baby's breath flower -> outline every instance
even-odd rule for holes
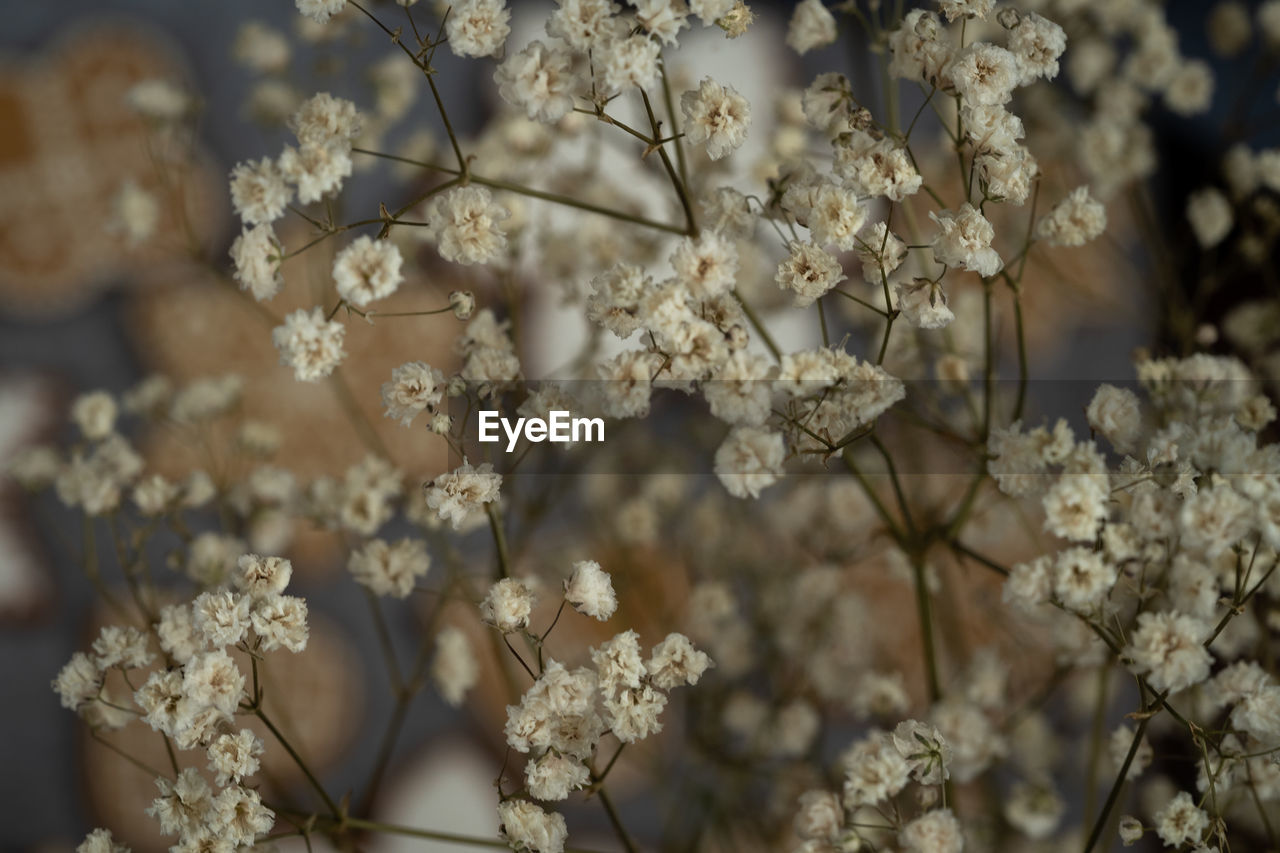
[[[966,104],[993,105],[1008,103],[1019,80],[1020,69],[1017,58],[1008,50],[989,43],[976,42],[957,54],[945,73]]]
[[[476,468],[464,461],[463,465],[453,471],[437,476],[426,490],[427,505],[437,513],[441,520],[447,520],[455,530],[460,528],[473,513],[483,513],[486,504],[499,500],[502,477],[494,471],[491,463],[484,463]]]
[[[1056,246],[1081,246],[1101,235],[1105,229],[1107,221],[1105,207],[1090,196],[1089,189],[1086,185],[1076,188],[1048,214],[1041,218],[1036,227],[1036,237]]]
[[[898,308],[906,320],[914,326],[924,329],[936,329],[945,327],[953,321],[955,316],[948,306],[946,295],[939,283],[926,279],[917,279],[912,282],[898,282],[894,287]]]
[[[480,605],[480,613],[483,621],[504,633],[510,633],[524,629],[527,625],[536,599],[532,587],[524,581],[513,578],[503,578],[493,585]]]
[[[445,377],[441,371],[421,361],[406,363],[393,369],[391,380],[380,387],[386,416],[399,420],[406,427],[421,412],[432,409],[442,401],[445,388]]]
[[[479,186],[467,186],[452,189],[432,199],[427,209],[427,236],[435,241],[440,255],[446,260],[462,264],[488,263],[496,258],[506,247],[506,235],[499,224],[509,217],[509,211],[495,202],[487,189]]]
[[[345,4],[345,0],[295,0],[298,11],[321,25],[328,22],[331,17],[341,11]]]
[[[793,291],[795,304],[798,308],[810,305],[846,278],[838,260],[814,242],[792,242],[789,256],[778,266],[775,279],[780,289]]]
[[[715,453],[715,472],[727,491],[735,497],[742,498],[748,497],[757,498],[762,490],[778,480],[785,455],[785,444],[782,434],[758,427],[743,426],[734,428]]]
[[[62,706],[73,711],[97,696],[101,689],[103,675],[97,663],[83,652],[75,652],[69,662],[60,670],[52,684],[53,689],[59,695]]]
[[[103,828],[92,830],[81,843],[75,848],[75,853],[130,853],[130,849],[125,845],[115,841],[110,830]]]
[[[650,657],[644,666],[654,686],[666,690],[685,685],[695,685],[708,668],[715,665],[706,653],[695,648],[689,638],[682,634],[673,632],[652,649]]]
[[[194,627],[202,634],[207,645],[214,648],[220,648],[238,643],[243,639],[250,627],[250,611],[251,601],[249,596],[227,590],[204,592],[193,601],[192,610]]]
[[[902,828],[898,835],[898,839],[904,853],[960,853],[964,848],[964,836],[959,822],[950,810],[945,808],[931,811],[915,819]]]
[[[501,834],[515,850],[531,853],[563,853],[568,831],[563,816],[557,813],[547,812],[528,800],[512,799],[500,803],[498,807]]]
[[[247,290],[259,301],[265,301],[274,297],[283,284],[280,263],[283,251],[270,224],[264,223],[249,229],[245,228],[233,243],[230,252],[235,268],[233,276],[243,290]]]
[[[1234,224],[1234,217],[1230,203],[1224,194],[1216,188],[1210,187],[1195,191],[1189,196],[1186,209],[1186,215],[1196,239],[1203,248],[1212,248],[1222,242],[1230,232]]]
[[[510,104],[523,110],[528,118],[547,123],[559,121],[573,108],[572,92],[575,80],[572,68],[572,56],[567,50],[549,45],[535,39],[521,51],[512,55],[497,68],[494,78],[502,98]]]
[[[1154,690],[1176,692],[1201,682],[1208,677],[1212,658],[1202,644],[1209,635],[1211,627],[1206,623],[1187,615],[1174,612],[1153,613],[1147,612],[1138,615],[1137,627],[1130,636],[1130,643],[1124,650],[1134,672],[1146,675]]]
[[[730,86],[720,84],[706,77],[697,90],[682,93],[680,104],[684,118],[683,125],[688,141],[696,145],[705,143],[709,158],[718,160],[740,147],[745,140],[751,119],[750,104]]]
[[[1065,52],[1067,40],[1064,30],[1057,24],[1033,12],[1027,12],[1020,15],[1018,22],[1009,32],[1008,48],[1017,61],[1020,85],[1026,85],[1038,78],[1050,80],[1057,76],[1059,69],[1059,57]]]
[[[251,624],[256,634],[262,641],[262,650],[269,651],[282,647],[294,653],[304,651],[309,638],[309,627],[307,623],[308,608],[304,599],[295,596],[273,595],[262,600],[254,606],[251,616]]]
[[[461,704],[466,694],[478,682],[480,670],[466,635],[458,628],[450,626],[440,631],[435,640],[435,653],[432,660],[430,674],[441,695],[449,705],[456,707]]]
[[[232,169],[230,189],[234,209],[247,226],[255,226],[273,222],[281,217],[292,198],[292,191],[274,162],[267,157],[256,162],[250,161],[239,163]]]
[[[245,677],[231,657],[223,650],[198,653],[183,668],[182,692],[195,709],[212,708],[229,717],[235,712],[244,692]]]
[[[394,293],[404,279],[401,270],[403,260],[399,250],[394,243],[386,240],[373,240],[367,236],[361,236],[338,253],[333,264],[333,275],[338,296],[357,307],[364,307],[374,300],[384,298]]]
[[[116,402],[108,392],[99,390],[82,395],[76,398],[71,407],[71,417],[83,436],[92,441],[102,440],[113,432],[118,414],[118,408]]]
[[[131,626],[104,626],[92,647],[98,668],[104,670],[117,666],[123,669],[141,668],[147,666],[154,658],[148,647],[148,635]]]
[[[430,558],[423,540],[404,538],[392,544],[382,539],[373,539],[351,553],[347,567],[357,582],[366,587],[376,595],[388,595],[404,599],[412,592],[418,578],[425,576],[430,567]]]
[[[217,785],[226,786],[229,782],[239,783],[241,779],[253,775],[258,771],[260,765],[258,757],[264,752],[263,742],[249,729],[241,729],[237,734],[228,733],[220,735],[208,748],[209,767],[216,775]]]
[[[510,30],[510,13],[503,0],[459,0],[452,4],[445,22],[448,45],[455,55],[467,57],[496,56],[502,49]]]
[[[272,330],[272,342],[280,353],[281,364],[292,367],[297,380],[311,382],[329,376],[346,355],[344,347],[345,327],[335,320],[326,320],[321,309],[317,307],[308,312],[302,308],[286,316],[284,324]]]
[[[938,262],[963,269],[971,270],[985,277],[994,275],[1003,265],[999,255],[990,245],[994,235],[994,229],[985,217],[967,201],[956,214],[945,210],[941,214],[930,212],[930,217],[937,223],[939,230],[932,243],[934,257]]]
[[[1195,801],[1187,791],[1180,791],[1169,803],[1154,816],[1154,827],[1157,834],[1166,846],[1175,848],[1197,843],[1201,840],[1203,834],[1210,824],[1210,818],[1204,811],[1195,805]]]
[[[802,55],[811,50],[823,47],[834,42],[837,35],[835,18],[820,0],[803,0],[793,9],[786,38],[786,44],[798,53]]]
[[[622,91],[632,87],[648,89],[655,85],[660,73],[659,60],[661,49],[658,42],[642,34],[636,34],[609,42],[600,52],[599,61],[605,87],[610,92]]]
[[[610,576],[600,568],[599,563],[592,561],[581,561],[574,564],[574,570],[570,578],[564,582],[564,599],[578,611],[601,621],[607,621],[617,609],[617,602]]]
[[[743,0],[737,0],[727,12],[715,22],[726,34],[728,38],[737,38],[746,32],[754,21],[754,15]]]

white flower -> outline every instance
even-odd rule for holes
[[[1114,585],[1117,578],[1117,569],[1108,563],[1101,554],[1085,547],[1073,547],[1059,553],[1054,566],[1053,581],[1054,594],[1066,607],[1077,612],[1086,613],[1097,607]]]
[[[411,593],[418,579],[426,575],[430,567],[430,558],[423,540],[404,538],[392,544],[382,539],[372,539],[350,554],[347,567],[356,581],[377,595],[388,595],[403,599]]]
[[[694,144],[706,144],[708,156],[715,161],[722,158],[742,145],[746,138],[751,118],[750,104],[730,86],[723,86],[709,78],[705,78],[697,90],[688,91],[682,94],[680,104],[684,117],[684,128],[688,141]]]
[[[245,677],[233,660],[225,651],[217,650],[195,655],[183,668],[182,693],[198,708],[213,708],[228,716],[234,714],[244,691]]]
[[[890,737],[886,732],[875,730],[866,738],[855,744],[842,757],[842,762],[847,769],[843,789],[843,801],[846,808],[853,809],[863,806],[874,806],[900,792],[910,781],[910,766],[894,746]]]
[[[939,0],[938,4],[940,9],[950,23],[961,17],[970,17],[985,20],[994,8],[995,0]]]
[[[656,36],[667,46],[675,46],[679,30],[688,26],[688,11],[684,0],[629,0],[635,8],[635,19],[650,33]]]
[[[601,569],[599,563],[592,561],[575,562],[573,574],[564,584],[564,597],[567,602],[580,612],[602,621],[608,620],[617,609],[617,600],[609,574]]]
[[[1138,615],[1137,627],[1124,651],[1131,662],[1130,669],[1139,674],[1146,674],[1153,689],[1175,693],[1201,682],[1208,677],[1212,658],[1202,644],[1212,631],[1208,624],[1188,615],[1171,612],[1156,613],[1146,612]]]
[[[486,504],[498,500],[503,476],[494,472],[491,464],[485,463],[475,468],[465,461],[459,468],[436,477],[428,488],[426,496],[428,507],[436,512],[441,520],[449,521],[454,530],[460,529],[472,513],[483,512]]]
[[[528,800],[512,799],[499,804],[498,811],[502,836],[517,850],[529,851],[533,853],[563,853],[568,831],[562,814],[547,812]]]
[[[267,651],[282,647],[294,653],[305,650],[309,637],[309,628],[307,623],[308,609],[304,599],[295,596],[273,595],[257,603],[251,615],[251,620],[254,631],[262,641],[262,648]]]
[[[726,294],[734,288],[738,271],[738,254],[731,240],[715,231],[703,231],[698,238],[682,238],[670,259],[677,277],[688,290],[693,300],[708,300]]]
[[[403,260],[398,247],[388,240],[374,240],[367,236],[360,236],[336,255],[332,270],[337,292],[341,298],[351,304],[362,308],[374,300],[384,298],[394,293],[404,279],[401,270]]]
[[[718,449],[715,456],[715,473],[730,494],[740,498],[750,497],[757,498],[762,490],[773,484],[781,475],[781,470],[785,455],[785,444],[782,434],[758,427],[735,427]]]
[[[83,436],[91,441],[98,441],[106,438],[113,432],[118,414],[118,407],[114,399],[108,392],[100,390],[80,395],[74,400],[71,407],[71,418]]]
[[[341,11],[345,4],[345,0],[295,0],[298,11],[302,14],[321,24],[325,23],[334,15]]]
[[[985,277],[995,275],[1003,265],[998,253],[990,246],[995,230],[982,214],[967,201],[956,214],[946,210],[940,214],[930,212],[930,217],[939,225],[939,231],[932,243],[934,257],[938,262],[963,269],[971,270]]]
[[[862,267],[862,275],[865,282],[880,287],[899,268],[906,257],[907,252],[906,243],[890,230],[885,222],[881,221],[872,226],[864,237],[859,238],[857,250]]]
[[[906,320],[914,326],[924,329],[936,329],[945,327],[954,320],[954,314],[948,306],[945,292],[939,283],[925,279],[918,279],[912,282],[900,282],[894,285],[894,289],[899,309]]]
[[[838,795],[833,792],[822,790],[810,790],[800,795],[794,823],[795,833],[802,839],[818,841],[835,841],[844,823],[845,814]]]
[[[380,387],[386,416],[399,420],[402,425],[407,426],[419,414],[425,410],[432,409],[442,401],[446,387],[446,379],[441,371],[423,362],[417,361],[403,364],[393,369],[391,379]]]
[[[274,556],[262,556],[255,554],[244,554],[238,558],[233,581],[237,589],[247,594],[252,600],[256,601],[283,593],[292,576],[292,563],[287,559]]]
[[[563,48],[549,47],[540,40],[534,40],[523,50],[511,56],[496,69],[494,78],[503,99],[514,106],[523,109],[528,117],[546,123],[553,123],[565,116],[573,108],[572,91],[575,82],[571,55]]]
[[[985,105],[1005,104],[1010,100],[1019,80],[1019,67],[1017,58],[1008,50],[988,43],[979,42],[971,45],[955,56],[945,73],[962,97],[967,104]]]
[[[240,642],[250,629],[250,600],[248,596],[226,590],[201,593],[193,602],[192,608],[194,627],[202,634],[207,645],[214,648],[220,648]]]
[[[835,41],[837,34],[835,18],[820,0],[803,0],[794,8],[789,24],[786,40],[787,45],[802,55],[810,50],[829,45]]]
[[[923,9],[913,9],[907,13],[898,29],[889,35],[889,46],[892,56],[888,71],[893,77],[926,82],[934,86],[942,82],[942,76],[953,58],[954,49],[946,36],[940,20],[934,12]]]
[[[149,78],[135,84],[126,92],[125,102],[135,111],[146,118],[161,122],[177,120],[187,113],[192,104],[192,100],[181,88],[169,81],[157,78]]]
[[[69,661],[60,671],[52,683],[53,690],[59,694],[62,707],[73,710],[96,697],[101,690],[103,675],[95,661],[83,652],[76,652]]]
[[[272,222],[281,217],[292,198],[292,193],[283,175],[271,159],[263,158],[257,162],[249,161],[236,164],[231,173],[230,189],[234,210],[247,225],[259,225]]]
[[[945,808],[929,812],[907,824],[898,834],[898,839],[904,853],[960,853],[964,848],[964,837],[959,823],[950,810]]]
[[[1086,410],[1086,416],[1091,429],[1105,437],[1118,452],[1133,453],[1142,430],[1142,416],[1140,400],[1132,391],[1104,383],[1098,387]]]
[[[258,771],[260,764],[258,757],[264,752],[263,742],[249,729],[241,729],[237,734],[225,733],[215,739],[208,749],[209,767],[215,772],[218,785],[225,786],[230,782],[239,782],[242,778],[254,775]]]
[[[289,62],[291,51],[289,41],[282,33],[259,20],[251,20],[243,22],[237,32],[232,48],[234,58],[246,67],[261,74],[278,74],[285,70]]]
[[[685,685],[695,685],[708,668],[714,665],[710,657],[705,653],[695,648],[689,638],[679,633],[671,633],[652,649],[650,657],[644,666],[654,686],[666,690]]]
[[[317,307],[308,312],[302,308],[286,316],[284,324],[272,330],[272,340],[280,355],[281,363],[293,368],[296,379],[300,381],[316,381],[330,375],[346,354],[344,349],[345,327],[339,322],[325,319],[323,311]]]
[[[1183,116],[1194,116],[1205,112],[1211,107],[1214,88],[1214,79],[1210,65],[1202,60],[1183,60],[1164,92],[1164,101],[1171,111]]]
[[[1195,805],[1195,801],[1188,792],[1181,791],[1162,809],[1154,816],[1154,824],[1157,834],[1167,847],[1179,848],[1184,845],[1198,843],[1210,823],[1210,818],[1206,813]]]
[[[306,143],[297,148],[286,146],[278,159],[278,168],[286,180],[296,186],[299,201],[305,204],[317,201],[329,194],[336,193],[341,187],[344,179],[352,174],[351,146],[349,141],[340,138],[328,141]]]
[[[823,245],[832,244],[845,251],[853,250],[857,245],[858,233],[866,223],[869,213],[867,205],[859,201],[857,192],[852,188],[824,181],[817,188],[813,195],[806,223],[811,230],[814,242]]]
[[[428,228],[426,234],[436,241],[439,254],[446,260],[462,264],[486,263],[494,259],[506,248],[507,240],[500,223],[511,215],[505,208],[495,202],[486,188],[475,185],[455,188],[432,199],[427,209]]]
[[[448,44],[455,55],[467,57],[493,56],[500,52],[510,31],[510,13],[506,8],[504,0],[456,0],[452,4],[445,22]]]
[[[1081,246],[1102,234],[1107,223],[1105,206],[1091,197],[1087,185],[1082,185],[1074,190],[1036,224],[1036,237],[1056,246]]]
[[[1033,12],[1023,12],[1017,24],[1008,33],[1008,49],[1016,59],[1019,72],[1019,84],[1026,85],[1038,78],[1050,80],[1057,76],[1059,69],[1059,57],[1065,52],[1067,40],[1064,30],[1057,24]]]
[[[641,327],[640,312],[642,298],[653,289],[653,283],[642,267],[620,262],[591,280],[592,293],[587,299],[587,317],[624,340]]]
[[[270,224],[263,223],[251,229],[243,229],[232,245],[230,252],[235,268],[234,277],[243,290],[249,290],[257,301],[267,301],[276,295],[283,283],[280,265],[283,251]]]
[[[510,633],[521,630],[528,626],[530,616],[536,600],[532,587],[524,581],[513,578],[503,578],[493,585],[480,605],[481,620],[504,633]]]
[[[558,0],[556,10],[552,12],[546,23],[546,31],[551,37],[563,39],[575,50],[583,53],[598,48],[605,42],[625,36],[629,28],[623,20],[614,16],[619,10],[618,5],[610,0]]]
[[[478,664],[465,634],[457,628],[450,626],[440,631],[435,640],[436,649],[431,664],[431,677],[441,695],[449,705],[456,707],[460,705],[466,694],[478,681],[480,672]]]
[[[363,119],[354,103],[345,99],[335,97],[326,92],[320,92],[303,102],[291,117],[289,124],[302,146],[324,146],[332,144],[350,149],[351,143],[362,131]]]
[[[1234,224],[1233,212],[1229,201],[1221,191],[1213,187],[1209,187],[1194,192],[1189,196],[1186,209],[1186,215],[1195,236],[1202,248],[1211,248],[1221,243],[1230,232]]]
[[[657,42],[643,35],[636,34],[628,37],[614,40],[600,50],[597,61],[607,89],[612,92],[620,91],[634,86],[646,90],[656,84],[659,74],[659,59],[661,48]]]

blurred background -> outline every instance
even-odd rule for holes
[[[378,99],[378,86],[364,71],[392,54],[385,37],[362,19],[349,20],[332,42],[298,39],[299,16],[290,0],[60,0],[44,3],[5,3],[0,41],[0,464],[26,445],[67,435],[62,411],[76,394],[99,388],[120,392],[155,372],[187,379],[275,361],[255,317],[211,281],[234,235],[225,177],[233,163],[277,152],[288,132],[266,118],[288,113],[296,99],[324,89],[368,107]],[[0,504],[0,669],[5,737],[0,740],[0,848],[66,849],[99,823],[148,822],[117,804],[125,787],[130,808],[150,800],[151,784],[87,738],[75,715],[61,709],[48,683],[74,650],[84,648],[103,616],[83,575],[85,547],[80,518],[47,493],[31,500],[5,483]],[[393,709],[368,613],[352,599],[331,542],[298,542],[296,585],[312,606],[314,647],[290,674],[301,702],[291,713],[334,791],[358,785],[374,763],[377,735]],[[428,691],[408,713],[381,814],[481,835],[496,828],[488,801],[502,752],[494,744],[502,702],[488,714],[451,710]],[[1055,410],[1092,390],[1083,380],[1114,379],[1134,347],[1164,335],[1160,301],[1144,283],[1151,269],[1142,253],[1119,246],[1128,266],[1088,273],[1104,301],[1060,302],[1037,318],[1033,377],[1043,382],[1042,409]],[[1156,114],[1161,166],[1151,189],[1165,234],[1185,238],[1185,195],[1213,176],[1230,107],[1221,97],[1210,114],[1191,120]],[[856,80],[870,65],[856,28],[843,42],[804,59],[779,50],[790,3],[753,3],[778,52],[767,64],[803,86],[817,69],[844,68]],[[340,472],[360,458],[359,445],[337,425],[333,399],[300,401],[297,418],[314,425],[308,445],[287,448],[291,464],[312,474]],[[173,82],[198,104],[198,120],[190,137],[162,140],[125,103],[134,85],[153,78]],[[442,50],[439,81],[461,134],[472,133],[494,105],[489,63],[461,63]],[[422,94],[379,134],[383,150],[420,150],[428,137],[444,140],[435,111]],[[412,176],[378,163],[343,199],[355,211],[391,207],[411,194]],[[251,70],[233,56],[249,19],[287,35],[289,48],[278,70]],[[119,216],[132,184],[163,199],[155,238],[134,246]],[[706,55],[689,61],[711,63],[747,94],[773,84],[754,63],[706,41]],[[1202,1],[1168,3],[1185,54],[1208,57]],[[390,615],[394,641],[404,660],[413,654],[418,615],[410,610]],[[183,181],[170,187],[155,167],[159,144],[182,148]],[[1221,92],[1246,84],[1247,63],[1215,64]],[[1246,275],[1213,309],[1220,315],[1262,284]],[[389,330],[367,344],[374,353],[416,343]],[[157,439],[148,453],[179,468],[181,451]],[[531,19],[538,3],[512,4]],[[1263,126],[1254,138],[1265,143],[1275,132]],[[555,330],[555,314],[534,321]],[[102,561],[112,559],[107,543],[98,543]],[[416,344],[435,346],[419,329]]]

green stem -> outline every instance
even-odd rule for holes
[[[278,741],[286,750],[322,799],[327,809],[335,819],[341,820],[342,813],[311,770],[292,745],[269,718],[260,706],[254,708],[253,712],[267,727]]]

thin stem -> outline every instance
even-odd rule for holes
[[[938,702],[942,696],[935,645],[931,611],[931,603],[927,586],[926,569],[922,553],[915,553],[912,558],[912,563],[917,613],[920,622],[922,646],[929,696],[932,704]]]
[[[733,294],[743,309],[745,315],[752,326],[770,352],[778,362],[782,362],[782,352],[750,304],[746,302],[738,292],[734,289]]]
[[[495,544],[497,559],[498,579],[510,578],[509,554],[506,540],[499,512],[494,501],[484,505],[489,521],[491,531]]]
[[[1166,694],[1159,694],[1151,705],[1144,708],[1144,713],[1138,724],[1129,749],[1109,793],[1102,810],[1095,822],[1083,849],[1084,853],[1091,853],[1099,840],[1111,812],[1115,806],[1129,770],[1144,736],[1148,724],[1154,715],[1153,709],[1162,703]]]
[[[311,785],[320,796],[328,810],[335,819],[341,820],[342,813],[314,774],[289,741],[284,736],[266,714],[260,706],[254,708],[253,712],[267,727],[289,754],[308,780]]]
[[[627,853],[637,853],[637,849],[623,825],[617,812],[605,788],[601,786],[597,792],[598,797],[619,840]]]

